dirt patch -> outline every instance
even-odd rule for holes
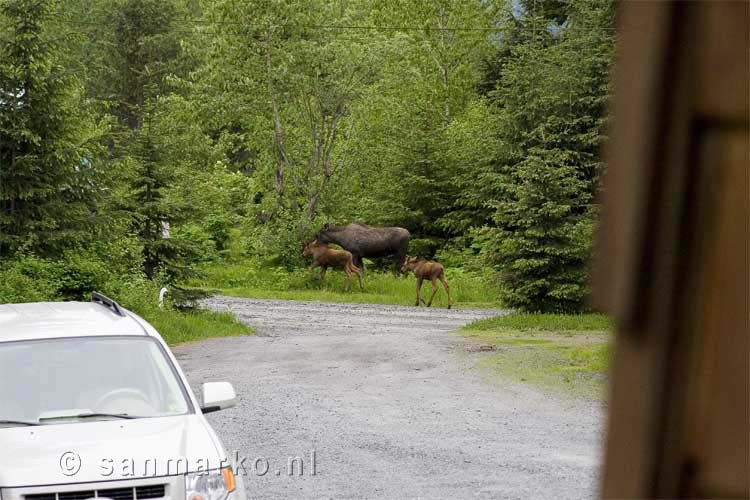
[[[496,350],[496,345],[468,343],[464,348],[466,352],[488,352]]]

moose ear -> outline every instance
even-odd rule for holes
[[[323,230],[326,231],[330,229],[330,223],[325,223],[323,227]]]

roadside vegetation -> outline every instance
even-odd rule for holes
[[[47,260],[29,256],[18,259],[9,264],[0,264],[0,304],[38,301],[89,300],[91,291],[98,291],[116,299],[118,303],[140,315],[155,327],[170,345],[211,337],[244,335],[253,334],[252,329],[240,323],[230,313],[219,313],[191,307],[190,300],[175,300],[174,294],[168,294],[161,308],[158,304],[159,292],[162,282],[158,277],[151,281],[137,271],[128,271],[126,254],[110,254],[109,260],[93,254],[67,253],[62,260]],[[112,245],[109,250],[116,249]]]
[[[476,321],[464,327],[460,333],[476,344],[480,357],[477,363],[489,379],[500,380],[507,378],[520,382],[533,384],[551,392],[600,400],[605,398],[606,378],[610,355],[610,322],[606,316],[598,314],[566,315],[554,314],[522,314],[518,313]]]
[[[139,314],[152,324],[160,333],[168,344],[172,345],[206,339],[205,338],[249,335],[253,334],[253,330],[246,325],[239,323],[231,313],[222,313],[199,309],[182,312],[173,309],[163,310],[149,310],[142,310]]]
[[[361,291],[354,285],[348,293],[344,289],[344,272],[329,270],[322,286],[320,282],[320,269],[299,268],[290,270],[283,267],[266,264],[249,258],[239,260],[205,263],[196,268],[198,276],[187,281],[186,286],[237,297],[336,302],[413,305],[416,297],[414,276],[397,275],[388,271],[376,270],[372,264],[367,262],[364,277],[365,290]],[[464,307],[477,308],[498,306],[498,291],[486,277],[458,268],[450,268],[446,270],[454,301],[454,307]],[[447,307],[447,297],[441,286],[431,307]],[[423,285],[423,296],[428,290],[431,294],[431,286],[428,282]]]

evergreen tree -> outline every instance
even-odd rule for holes
[[[124,203],[120,204],[132,221],[132,227],[143,250],[143,271],[150,279],[160,270],[170,279],[185,275],[196,256],[196,247],[176,230],[188,217],[187,202],[175,196],[177,178],[175,166],[177,154],[172,146],[175,131],[166,125],[164,103],[172,90],[167,82],[169,75],[179,74],[182,69],[178,31],[172,22],[179,12],[175,0],[118,0],[110,6],[106,21],[112,28],[113,43],[103,55],[106,59],[105,67],[101,72],[105,77],[102,83],[91,89],[102,99],[110,100],[113,113],[118,125],[112,144],[112,163],[123,169],[122,181],[128,184]]]
[[[175,61],[179,53],[179,43],[171,23],[177,12],[173,0],[117,0],[112,11],[115,38],[112,53],[115,63],[112,68],[115,79],[112,83],[115,91],[119,116],[130,129],[140,128],[142,121],[142,108],[145,102],[147,87],[157,86],[160,93],[168,91],[164,78],[170,70],[176,69]]]
[[[74,76],[64,71],[60,63],[64,49],[57,38],[47,36],[46,28],[50,13],[49,2],[42,0],[10,0],[0,3],[0,256],[6,256],[22,248],[44,254],[52,254],[84,240],[93,219],[92,211],[97,189],[95,158],[96,148],[92,141],[96,136],[96,126],[88,114],[81,96],[81,86]]]
[[[512,57],[505,63],[495,98],[502,124],[499,141],[511,145],[495,169],[495,185],[499,190],[499,197],[492,204],[495,210],[484,254],[500,273],[505,303],[510,306],[533,311],[579,311],[585,307],[587,295],[587,267],[595,209],[593,202],[602,165],[599,150],[603,137],[604,108],[608,95],[608,64],[611,59],[613,10],[610,0],[595,2],[574,2],[568,5],[569,16],[562,25],[556,24],[557,19],[529,13],[522,28],[529,33],[511,51]]]
[[[189,264],[197,257],[195,245],[186,239],[174,234],[174,227],[184,221],[188,212],[186,203],[169,195],[174,190],[175,174],[169,164],[170,152],[160,126],[156,98],[147,98],[141,109],[141,117],[142,127],[135,131],[131,147],[131,160],[135,165],[135,175],[131,182],[130,204],[127,208],[132,215],[134,227],[139,241],[143,249],[143,269],[148,278],[153,278],[158,271],[166,272],[167,278],[184,277],[189,273]]]

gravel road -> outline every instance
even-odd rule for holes
[[[257,331],[257,336],[212,339],[179,346],[174,350],[192,385],[198,386],[202,381],[225,380],[232,382],[241,400],[236,408],[207,415],[227,447],[245,458],[245,481],[250,498],[275,499],[279,498],[462,499],[574,499],[595,497],[603,412],[594,402],[555,399],[518,383],[487,383],[473,366],[483,353],[468,352],[466,340],[449,332],[472,320],[504,313],[497,310],[449,310],[394,306],[301,302],[214,297],[205,301],[203,305],[217,311],[230,311]],[[289,476],[288,457],[299,457],[304,464],[302,477],[296,460],[294,474]]]

